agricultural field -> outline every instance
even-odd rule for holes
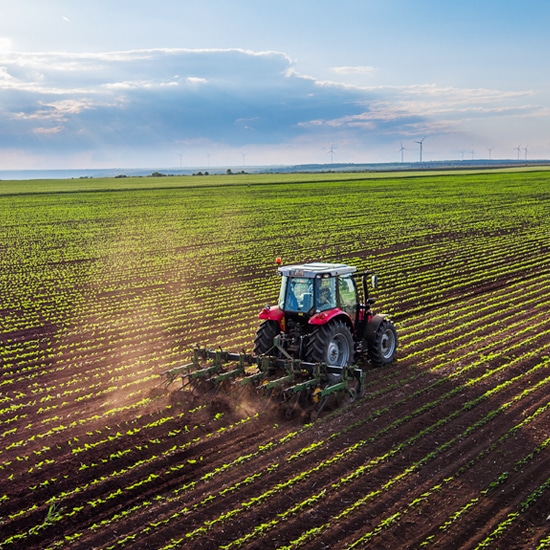
[[[550,549],[550,171],[389,175],[341,174],[194,177],[56,182],[0,182],[0,548],[87,549],[415,548]],[[163,384],[163,371],[188,362],[194,345],[251,350],[261,308],[277,299],[279,282],[274,261],[280,255],[284,263],[335,261],[375,270],[380,278],[375,310],[391,314],[401,338],[397,362],[384,369],[367,368],[363,397],[338,409],[325,411],[313,422],[283,419],[265,398],[236,391],[199,395]]]

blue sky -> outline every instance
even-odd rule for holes
[[[5,0],[0,21],[0,169],[179,167],[198,167],[345,162],[390,162],[402,160],[419,160],[419,142],[423,137],[423,160],[498,158],[550,158],[550,94],[549,47],[550,1],[464,0],[459,3],[430,0],[301,0],[270,2],[259,0],[95,0],[89,3],[78,0]]]

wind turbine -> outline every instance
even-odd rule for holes
[[[519,145],[514,149],[517,150],[517,159],[519,162],[520,157],[521,145]]]
[[[400,144],[400,148],[398,152],[401,154],[401,163],[403,163],[404,159],[404,150],[406,150],[408,149],[403,146],[402,141]]]
[[[524,146],[526,147],[522,150],[524,150],[524,155],[525,161],[527,160],[528,146]]]
[[[335,153],[333,144],[331,147],[329,151],[327,153],[331,155],[331,164],[333,164],[333,158]]]
[[[428,136],[426,136],[419,141],[415,141],[415,143],[418,143],[420,147],[420,162],[422,162],[422,156],[423,146],[423,142],[426,138]]]
[[[491,160],[491,153],[494,148],[495,147],[487,147],[487,149],[489,153],[489,160]]]

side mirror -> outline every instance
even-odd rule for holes
[[[371,285],[372,289],[377,289],[378,287],[378,278],[376,274],[373,274],[371,277]]]

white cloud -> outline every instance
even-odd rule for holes
[[[335,73],[341,75],[367,75],[369,76],[375,73],[378,70],[374,67],[370,66],[341,66],[339,67],[332,67],[331,70]]]
[[[93,102],[89,100],[66,99],[49,103],[43,103],[45,106],[54,108],[58,113],[66,115],[74,114],[78,114],[87,109],[93,108]]]
[[[341,88],[366,92],[367,98],[360,102],[367,110],[333,120],[325,120],[326,124],[333,126],[357,126],[372,127],[372,122],[398,122],[412,117],[433,118],[452,115],[456,117],[463,117],[468,114],[473,115],[514,115],[519,111],[540,110],[541,106],[517,104],[516,100],[522,101],[533,96],[533,91],[519,91],[513,92],[485,89],[463,89],[448,87],[439,87],[433,84],[402,87],[388,87],[382,86],[370,87],[342,84],[329,81],[317,81],[317,85],[323,87]],[[321,125],[321,121],[315,120],[302,125]]]
[[[191,85],[196,85],[205,84],[209,81],[208,80],[204,78],[194,77],[187,77],[186,82]]]
[[[33,133],[40,135],[47,135],[56,134],[62,131],[62,127],[61,126],[57,126],[55,127],[48,128],[38,127],[33,129]]]
[[[13,48],[13,43],[11,39],[6,37],[0,37],[0,53],[3,52],[7,52],[12,50]]]
[[[369,75],[373,69],[365,66],[332,68],[343,82],[320,80],[296,72],[293,60],[284,53],[268,51],[260,52],[238,49],[153,49],[85,54],[0,52],[0,151],[14,148],[26,155],[50,153],[72,155],[79,158],[122,155],[131,149],[133,157],[161,158],[162,152],[185,145],[204,157],[206,148],[241,149],[246,146],[258,150],[294,150],[297,144],[312,151],[320,141],[334,142],[340,140],[361,150],[368,143],[391,143],[398,136],[431,131],[443,135],[465,131],[469,122],[498,117],[528,117],[537,112],[549,116],[534,100],[535,94],[530,91],[505,91],[480,88],[463,89],[426,84],[411,86],[360,86],[345,80],[356,75]]]

